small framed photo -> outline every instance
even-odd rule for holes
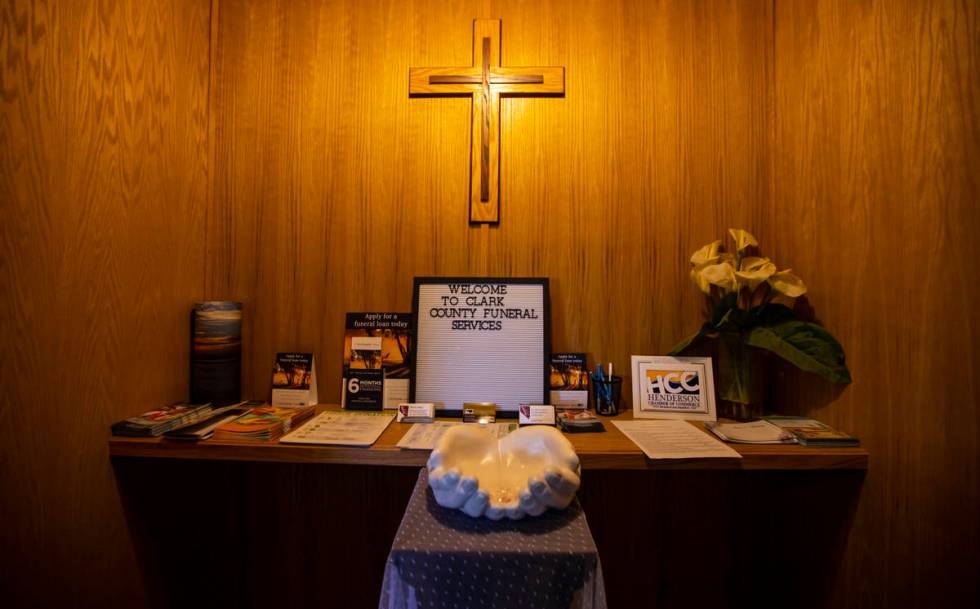
[[[717,417],[714,396],[713,377],[711,359],[697,357],[639,356],[633,355],[631,359],[633,406],[633,418],[681,419],[688,420],[715,421]]]

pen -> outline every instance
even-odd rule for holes
[[[612,362],[608,362],[608,373],[607,398],[611,404],[612,403],[613,397],[613,366]]]
[[[599,386],[599,392],[601,396],[604,401],[608,401],[610,399],[609,388],[608,384],[602,370],[602,364],[597,362],[597,367],[598,377],[601,382]]]

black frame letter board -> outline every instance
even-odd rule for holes
[[[521,403],[548,403],[549,395],[550,315],[549,280],[545,278],[416,277],[414,281],[413,308],[417,355],[413,358],[411,392],[412,402],[436,403],[438,416],[461,416],[464,402],[496,402],[498,417],[516,417]]]

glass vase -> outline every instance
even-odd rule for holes
[[[718,343],[718,353],[717,394],[718,398],[717,413],[719,417],[743,421],[755,420],[762,416],[764,408],[765,382],[764,361],[760,350],[745,343],[742,335],[737,333],[721,333]]]

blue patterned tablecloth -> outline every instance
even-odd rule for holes
[[[583,511],[576,500],[564,511],[551,510],[540,516],[515,521],[503,520],[495,522],[485,518],[471,518],[460,511],[439,507],[428,484],[427,472],[423,467],[393,543],[386,567],[379,609],[505,608],[538,609],[605,609],[606,605],[601,568],[596,548]]]

